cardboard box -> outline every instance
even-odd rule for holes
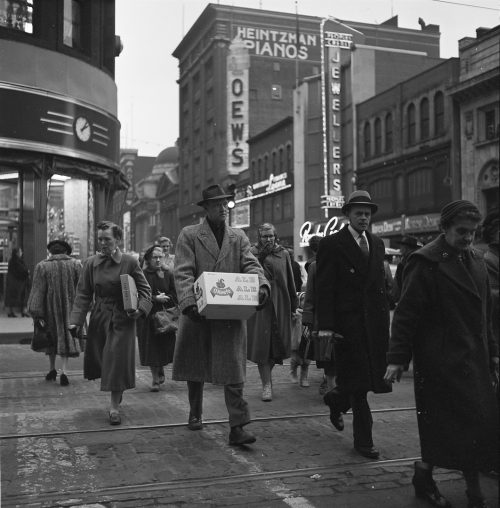
[[[126,274],[121,274],[120,278],[122,293],[124,309],[125,311],[132,310],[137,310],[138,306],[138,294],[136,286],[135,281],[130,275]]]
[[[256,310],[258,303],[259,280],[257,274],[226,273],[218,272],[203,272],[193,285],[199,313],[209,319],[224,319],[245,320],[252,316]]]

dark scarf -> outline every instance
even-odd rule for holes
[[[283,247],[275,243],[274,245],[267,244],[263,245],[259,243],[256,245],[257,251],[257,258],[262,266],[264,261],[267,256],[283,251]]]

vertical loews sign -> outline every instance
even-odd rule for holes
[[[230,45],[227,60],[227,154],[227,169],[229,174],[234,175],[238,174],[248,167],[248,163],[249,151],[247,141],[248,137],[249,115],[249,70],[250,60],[248,50],[245,46],[244,42],[237,36]]]
[[[350,52],[356,35],[361,33],[332,19],[324,19],[321,25],[322,55],[322,101],[323,135],[324,175],[324,193],[321,198],[321,208],[326,209],[341,209],[344,203],[344,192],[342,188],[341,122],[342,94],[341,67],[350,60]]]

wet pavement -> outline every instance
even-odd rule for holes
[[[346,414],[344,432],[337,432],[329,422],[327,409],[318,393],[322,373],[313,365],[310,370],[310,388],[302,388],[288,380],[288,364],[274,369],[274,399],[268,403],[260,401],[260,383],[256,366],[248,364],[245,394],[251,408],[253,421],[248,428],[257,436],[257,443],[246,447],[229,447],[227,416],[221,387],[205,385],[204,429],[195,433],[185,427],[188,410],[186,384],[170,381],[171,369],[167,367],[167,380],[158,394],[150,392],[150,375],[147,369],[137,365],[137,387],[125,393],[122,405],[122,426],[110,427],[107,418],[108,394],[99,390],[99,382],[82,379],[82,358],[70,359],[69,386],[44,381],[49,362],[43,354],[31,352],[29,345],[4,344],[0,346],[1,447],[2,507],[102,506],[118,508],[148,506],[188,507],[246,506],[253,507],[426,507],[425,503],[415,498],[411,482],[413,463],[419,452],[411,376],[405,377],[392,394],[370,397],[374,420],[374,440],[381,453],[380,461],[372,461],[359,456],[352,449],[352,417]],[[435,476],[441,490],[458,508],[466,506],[465,485],[459,472],[438,469]],[[498,506],[497,479],[484,477],[483,484],[491,507]]]

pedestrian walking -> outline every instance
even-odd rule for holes
[[[202,199],[197,204],[205,209],[206,217],[201,224],[184,227],[180,234],[176,244],[174,272],[177,295],[181,312],[173,364],[173,380],[187,381],[190,409],[188,424],[190,430],[202,430],[203,394],[204,383],[208,382],[224,386],[224,394],[231,430],[229,436],[229,445],[239,445],[253,443],[256,437],[242,427],[250,422],[249,406],[243,397],[246,363],[246,326],[242,320],[211,320],[203,318],[198,312],[194,291],[194,282],[203,272],[250,273],[257,274],[259,279],[259,305],[264,305],[270,295],[270,287],[257,260],[250,250],[250,244],[244,232],[240,229],[227,226],[229,195],[218,185],[212,185],[202,191]]]
[[[463,471],[466,483],[469,508],[486,508],[479,481],[479,471],[498,470],[498,405],[492,385],[490,374],[498,374],[498,345],[493,338],[490,325],[490,295],[487,272],[481,253],[471,246],[481,218],[479,211],[473,203],[463,200],[448,203],[441,211],[441,235],[408,258],[401,297],[393,318],[385,378],[388,384],[400,380],[402,373],[412,359],[417,414],[422,460],[415,463],[413,482],[416,495],[434,506],[446,507],[451,505],[439,491],[432,476],[433,466]]]
[[[174,268],[174,264],[175,256],[171,252],[173,245],[172,241],[168,237],[164,236],[160,236],[157,241],[157,244],[161,247],[163,254],[162,266],[167,269],[173,272]]]
[[[488,273],[492,299],[492,326],[493,334],[498,345],[499,343],[500,310],[499,293],[499,211],[496,209],[488,214],[484,220],[482,225],[483,235],[483,239],[488,247],[484,255],[485,260]]]
[[[71,257],[72,248],[66,241],[57,239],[48,243],[47,248],[49,254],[48,258],[38,263],[35,267],[32,284],[27,306],[30,314],[37,324],[48,331],[53,344],[44,351],[49,358],[49,371],[46,377],[46,381],[55,381],[57,377],[56,362],[56,356],[61,357],[61,367],[60,382],[61,386],[66,386],[70,383],[67,374],[68,359],[72,357],[78,357],[80,353],[80,341],[70,333],[69,328],[70,313],[76,293],[76,288],[82,268],[80,261]]]
[[[306,273],[309,273],[309,268],[312,262],[316,261],[316,256],[320,241],[321,241],[322,237],[318,235],[314,235],[309,238],[308,244],[309,248],[312,252],[312,254],[307,260],[304,266]]]
[[[122,229],[111,221],[102,221],[97,224],[97,232],[99,253],[88,258],[84,263],[82,273],[79,279],[76,296],[70,317],[70,329],[75,330],[82,326],[91,307],[91,312],[84,358],[84,378],[90,380],[101,379],[101,391],[111,392],[109,419],[111,425],[122,424],[119,408],[124,390],[135,388],[135,351],[136,321],[139,317],[147,315],[151,308],[151,290],[137,260],[119,249],[119,244],[122,238]],[[125,311],[123,301],[120,278],[121,274],[128,274],[134,279],[138,294],[138,306],[136,310]]]
[[[297,298],[289,252],[277,243],[277,235],[275,227],[269,223],[264,223],[258,227],[258,244],[252,247],[252,253],[256,256],[264,271],[265,276],[271,285],[271,297],[264,307],[261,312],[255,314],[247,321],[248,331],[247,359],[257,364],[262,385],[262,401],[272,401],[272,370],[276,364],[283,364],[283,359],[290,358],[291,352],[292,319],[295,319],[295,313],[297,305]],[[307,380],[307,365],[303,365],[301,375]]]
[[[409,257],[411,254],[423,246],[423,243],[413,236],[405,235],[399,242],[401,254],[401,259],[396,268],[392,292],[392,299],[396,304],[399,300],[401,295],[401,291],[403,283],[403,273]]]
[[[8,317],[18,317],[15,313],[15,308],[17,307],[22,317],[29,317],[26,307],[27,300],[29,292],[29,281],[30,273],[23,257],[23,252],[21,248],[13,248],[8,264],[6,283],[5,305],[9,310]]]
[[[344,425],[341,413],[352,407],[354,448],[360,455],[374,459],[379,458],[379,452],[374,446],[372,435],[373,420],[367,398],[367,392],[386,393],[392,390],[383,380],[386,366],[385,355],[387,351],[389,331],[389,309],[385,291],[384,262],[385,248],[382,240],[368,232],[371,217],[378,209],[367,191],[354,191],[341,210],[350,222],[337,233],[326,237],[320,243],[317,255],[316,295],[318,327],[320,333],[337,333],[335,350],[337,382],[337,387],[325,394],[324,401],[330,408],[330,418],[335,427],[342,431]]]
[[[164,256],[160,246],[153,246],[146,250],[144,257],[146,265],[144,272],[145,277],[151,288],[152,309],[150,313],[138,320],[137,324],[139,355],[141,365],[150,367],[152,378],[151,392],[159,392],[161,384],[165,383],[165,367],[173,361],[176,335],[175,331],[158,333],[154,317],[155,313],[167,308],[177,308],[177,302],[173,272],[163,265]]]

